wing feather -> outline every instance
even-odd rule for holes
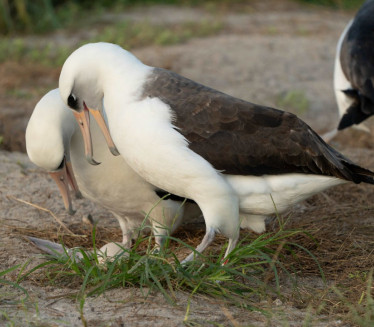
[[[328,145],[305,123],[293,114],[279,110],[250,103],[215,90],[197,83],[172,72],[155,67],[153,72],[144,86],[143,97],[157,97],[170,106],[176,115],[173,123],[189,142],[189,147],[212,164],[216,169],[228,174],[253,175],[297,173],[319,174],[354,180],[355,178],[346,166],[350,161]]]

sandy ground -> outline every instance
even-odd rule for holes
[[[188,43],[174,46],[141,48],[133,52],[147,64],[165,67],[207,85],[246,100],[295,112],[319,132],[327,131],[337,125],[337,111],[332,86],[333,65],[336,43],[341,32],[353,14],[298,6],[292,3],[267,5],[260,1],[243,10],[213,13],[206,10],[189,8],[151,7],[144,10],[138,8],[116,18],[144,19],[156,22],[165,19],[181,21],[200,20],[215,17],[224,22],[224,30],[219,35],[201,39],[192,39]],[[59,225],[50,213],[20,202],[22,200],[51,211],[69,227],[83,224],[81,218],[90,212],[95,219],[102,219],[99,228],[115,228],[116,222],[109,213],[86,200],[75,201],[76,215],[72,217],[65,213],[57,188],[44,172],[32,165],[24,153],[0,151],[0,271],[31,259],[35,263],[42,262],[39,252],[21,236],[35,230],[44,231],[57,229]],[[316,250],[316,256],[333,276],[342,279],[356,269],[368,270],[374,259],[367,249],[372,248],[374,227],[373,189],[368,186],[345,185],[317,196],[293,210],[290,223],[294,228],[313,227],[315,238],[323,240],[334,240],[331,253]],[[3,147],[15,151],[24,149],[24,128],[34,106],[43,93],[57,86],[58,71],[8,62],[0,65],[0,130],[4,138]],[[170,306],[157,294],[144,299],[137,289],[110,290],[100,297],[87,299],[84,311],[88,326],[182,326],[186,311],[188,295],[178,294],[177,306]],[[18,296],[18,291],[0,283],[0,325],[13,321],[15,325],[52,326],[82,326],[77,303],[72,298],[60,296],[74,291],[60,285],[40,287],[34,280],[21,283],[30,293],[31,299],[22,305],[15,306],[12,302]],[[189,319],[201,325],[248,326],[301,326],[312,309],[292,303],[276,302],[270,304],[274,314],[271,319],[259,313],[233,307],[226,308],[223,304],[208,298],[197,297],[192,300]],[[374,169],[374,158],[370,135],[348,130],[331,143],[354,160],[368,168]],[[313,318],[313,326],[351,326],[348,323],[327,311]],[[363,264],[359,267],[349,263],[351,257],[345,252],[339,258],[340,248],[352,246],[354,242],[362,247]],[[306,105],[302,108],[296,103],[284,100],[287,94],[299,94]],[[303,281],[312,285],[320,284],[318,277],[305,275]],[[28,96],[15,98],[10,91],[16,89],[25,92]],[[16,278],[15,273],[10,273],[7,278]],[[348,263],[341,268],[342,259]],[[328,226],[324,230],[317,226]],[[316,293],[324,291],[322,286]]]

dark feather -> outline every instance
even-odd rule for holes
[[[370,115],[363,113],[361,109],[360,103],[353,103],[346,111],[346,112],[342,117],[340,121],[338,126],[338,130],[342,130],[353,125],[358,124],[359,124],[370,116]]]
[[[347,109],[345,113],[342,117],[340,121],[338,126],[338,130],[342,130],[355,124],[359,124],[366,119],[372,115],[372,110],[374,110],[370,104],[370,103],[365,104],[365,99],[360,96],[357,90],[351,89],[341,91],[345,93],[345,94],[353,100],[351,106]]]
[[[374,183],[373,173],[365,169],[357,173],[356,165],[328,145],[305,123],[293,114],[286,112],[250,103],[225,94],[197,83],[172,72],[156,67],[144,86],[142,97],[157,97],[170,106],[175,114],[174,124],[179,132],[184,135],[189,142],[189,147],[208,161],[218,170],[228,174],[245,175],[253,175],[298,173],[317,174],[338,177],[358,183],[363,180],[361,175],[371,176],[367,179]]]
[[[161,199],[166,200],[170,200],[182,202],[194,203],[196,202],[192,200],[187,198],[184,198],[160,189],[156,189],[155,192],[157,196]]]
[[[356,15],[353,22],[346,35],[343,41],[340,54],[340,60],[343,71],[346,77],[350,82],[353,89],[357,91],[359,102],[357,109],[362,111],[363,115],[356,114],[357,117],[363,118],[361,121],[374,114],[374,90],[373,86],[374,78],[374,0],[369,0],[364,3]]]

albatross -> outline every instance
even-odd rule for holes
[[[366,132],[370,132],[369,128],[361,123],[374,114],[374,12],[374,0],[367,0],[359,10],[354,18],[347,24],[340,37],[337,45],[334,72],[334,87],[335,95],[339,111],[340,121],[337,128],[323,136],[325,140],[330,140],[336,135],[338,131],[352,126]]]
[[[216,233],[221,233],[230,240],[224,258],[234,249],[239,236],[239,228],[248,226],[260,232],[265,229],[264,217],[276,211],[282,212],[297,202],[332,186],[350,181],[356,183],[364,182],[374,184],[374,173],[357,165],[324,142],[309,126],[293,114],[244,101],[195,82],[168,70],[145,65],[131,53],[116,45],[108,43],[91,43],[83,46],[74,51],[64,63],[59,80],[59,87],[62,100],[72,109],[79,124],[89,127],[88,112],[94,112],[94,117],[104,122],[103,115],[107,117],[107,124],[100,124],[105,132],[109,132],[118,151],[132,169],[151,184],[178,196],[194,200],[201,209],[206,225],[205,235],[197,247],[183,262],[192,260],[196,252],[202,252],[213,240]],[[86,144],[90,142],[89,133],[84,135]],[[92,158],[92,153],[86,153],[86,158]]]
[[[188,203],[183,206],[181,201],[167,199],[161,200],[157,193],[163,193],[147,182],[133,171],[122,158],[113,156],[109,151],[98,126],[94,120],[91,126],[91,134],[96,156],[102,163],[97,166],[89,165],[84,156],[84,144],[78,125],[72,113],[66,106],[60,96],[58,88],[47,93],[37,104],[28,123],[26,131],[26,148],[30,160],[38,166],[48,171],[59,187],[66,208],[70,213],[74,213],[69,192],[69,184],[80,196],[80,190],[85,197],[97,203],[111,212],[117,219],[122,230],[122,241],[117,247],[117,243],[109,243],[100,249],[109,256],[122,252],[122,247],[129,247],[134,234],[143,224],[146,214],[148,214],[148,222],[144,222],[146,226],[152,225],[157,245],[161,247],[165,235],[170,232],[174,232],[184,219],[193,218],[199,215],[196,205]],[[45,243],[50,246],[52,244],[33,238],[32,241],[41,248],[46,250]],[[54,249],[58,248],[63,252],[63,248],[57,245],[52,247]]]

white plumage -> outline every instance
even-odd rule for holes
[[[28,157],[38,166],[49,171],[60,170],[64,157],[71,160],[77,183],[84,196],[97,203],[110,211],[117,218],[122,230],[123,238],[120,245],[127,247],[131,245],[131,239],[135,236],[134,232],[141,227],[147,213],[150,217],[145,223],[146,227],[152,225],[156,238],[156,242],[161,245],[163,235],[174,232],[184,218],[199,216],[198,208],[192,204],[187,204],[183,207],[181,202],[170,200],[162,200],[155,194],[155,187],[147,182],[133,171],[121,157],[115,157],[110,153],[99,128],[94,121],[91,125],[91,133],[96,156],[102,163],[96,166],[89,165],[84,156],[84,146],[82,137],[77,124],[72,113],[61,100],[58,89],[46,94],[37,104],[28,124],[26,132],[26,142]],[[114,243],[109,243],[102,250],[109,250],[111,256],[122,249],[119,247],[113,247]]]
[[[347,180],[364,181],[360,174],[373,174],[355,165],[327,145],[304,123],[291,114],[251,104],[200,85],[170,72],[157,70],[142,63],[130,53],[115,45],[103,43],[85,45],[74,52],[66,61],[61,72],[59,86],[62,99],[79,115],[89,110],[105,112],[111,136],[121,155],[136,172],[150,183],[171,193],[194,200],[200,207],[206,223],[206,235],[196,250],[203,251],[212,241],[217,231],[229,238],[226,256],[234,247],[238,238],[239,226],[251,228],[259,233],[265,229],[264,218],[275,211],[272,196],[279,211],[284,211],[294,204],[329,187],[343,183]],[[251,154],[251,145],[239,140],[241,136],[260,143],[263,131],[273,143],[270,149],[252,149],[259,154],[252,161],[268,160],[251,168],[251,160],[244,158],[239,161],[236,157],[239,153],[232,153],[234,166],[220,166],[218,157],[216,164],[208,160],[211,151],[216,151],[222,159],[230,154],[215,149],[202,147],[198,153],[190,148],[222,135],[222,142],[217,147],[225,144],[239,147]],[[151,84],[159,88],[158,96],[145,94]],[[220,169],[230,171],[252,169],[254,173],[222,173]],[[166,86],[160,87],[157,77]],[[247,129],[243,129],[244,124],[252,124]],[[366,177],[365,182],[372,182],[371,177]],[[200,113],[205,121],[196,118]],[[254,128],[259,132],[251,137]],[[183,112],[190,105],[192,111]],[[193,259],[192,253],[184,261]],[[193,126],[186,122],[191,117]],[[264,124],[263,129],[255,124]],[[212,116],[207,120],[205,113]],[[232,128],[233,122],[238,127]]]

